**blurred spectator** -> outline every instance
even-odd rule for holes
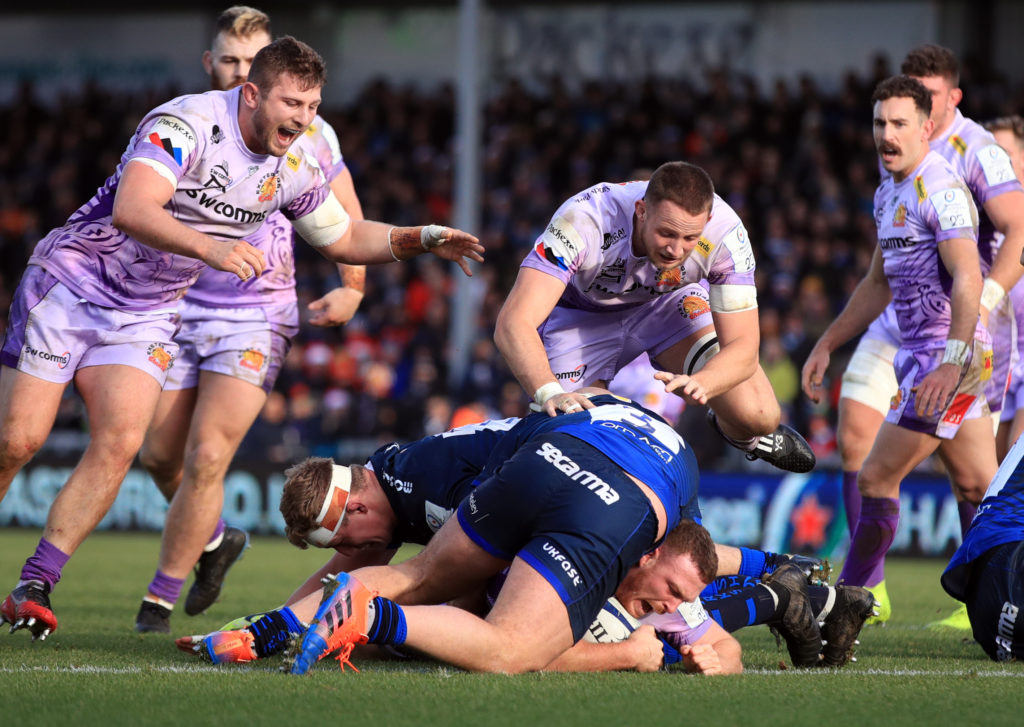
[[[344,451],[355,459],[389,438],[412,439],[448,428],[455,413],[474,413],[478,405],[491,416],[522,416],[528,402],[490,342],[495,315],[522,262],[559,201],[598,181],[624,181],[671,159],[684,159],[706,167],[721,194],[743,218],[757,253],[763,364],[793,424],[806,434],[821,458],[834,448],[834,402],[814,408],[789,384],[813,342],[843,304],[866,269],[875,245],[872,203],[878,168],[871,136],[868,99],[875,83],[890,72],[889,59],[879,54],[866,77],[849,72],[835,94],[825,93],[809,77],[760,89],[754,80],[715,71],[700,85],[674,78],[640,79],[635,83],[591,82],[572,94],[553,77],[546,88],[528,88],[512,79],[494,87],[484,110],[481,240],[487,245],[487,262],[477,275],[487,286],[476,320],[480,328],[464,381],[448,387],[448,328],[453,274],[433,258],[369,269],[363,306],[356,319],[340,329],[314,329],[306,321],[266,408],[245,445],[247,456],[292,460],[311,452]],[[177,94],[172,87],[131,95],[88,85],[47,107],[26,82],[11,105],[0,107],[0,327],[4,327],[12,289],[35,242],[104,182],[144,111]],[[423,92],[377,80],[346,107],[322,112],[336,129],[368,219],[387,219],[402,225],[451,218],[455,92],[448,86]],[[964,115],[981,119],[1017,112],[1023,91],[997,84],[973,87],[974,77],[965,73]],[[336,284],[336,268],[300,242],[295,253],[301,307]],[[723,464],[719,449],[705,434],[702,412],[684,412],[679,428],[702,447],[702,466]],[[62,406],[57,427],[73,433],[84,426],[73,399]],[[832,360],[837,374],[846,360],[841,353]]]

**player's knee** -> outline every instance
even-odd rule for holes
[[[208,484],[217,480],[225,471],[233,453],[221,440],[206,439],[191,445],[186,452],[186,467],[190,481],[201,484]]]
[[[181,457],[175,457],[157,447],[151,446],[149,442],[145,442],[138,454],[140,463],[144,468],[157,483],[168,481],[174,478],[181,466]]]
[[[0,432],[0,470],[4,470],[20,468],[39,450],[46,439],[46,435],[39,435],[14,427],[7,427]]]
[[[870,463],[865,463],[865,467],[860,470],[857,480],[858,490],[862,496],[879,498],[886,497],[898,497],[899,482],[897,481],[894,488],[891,478],[886,476],[885,472],[876,467],[871,466]]]
[[[967,501],[975,505],[980,504],[987,489],[988,482],[983,482],[977,479],[963,478],[959,478],[953,484],[953,489],[958,499]]]

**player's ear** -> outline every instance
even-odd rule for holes
[[[243,101],[249,109],[254,110],[259,106],[260,94],[259,88],[254,83],[247,81],[241,85],[241,92]]]
[[[211,50],[205,50],[202,55],[202,64],[205,71],[207,75],[212,75],[213,67],[213,56]]]
[[[959,88],[952,88],[950,94],[950,96],[954,106],[957,106],[961,101],[963,97],[963,91]]]

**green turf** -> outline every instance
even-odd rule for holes
[[[90,538],[69,565],[53,599],[61,628],[44,643],[31,643],[26,633],[0,634],[0,725],[184,724],[242,724],[384,726],[608,725],[721,724],[887,727],[894,725],[1024,724],[1024,666],[992,664],[975,644],[923,629],[924,624],[951,611],[954,604],[937,586],[942,564],[936,561],[891,561],[887,573],[895,612],[889,625],[864,630],[858,661],[839,672],[808,672],[780,669],[784,657],[764,627],[739,632],[748,672],[738,677],[700,678],[679,673],[497,676],[467,674],[427,662],[357,662],[362,672],[339,674],[334,662],[320,664],[311,675],[297,679],[277,673],[272,662],[255,667],[211,667],[176,651],[168,636],[134,634],[132,627],[138,604],[155,566],[159,543],[155,534],[101,533]],[[322,553],[297,551],[282,539],[260,538],[232,572],[222,601],[201,617],[173,616],[174,635],[209,631],[234,617],[279,604],[306,575],[321,564]],[[5,592],[15,580],[22,561],[38,541],[38,531],[0,530],[0,571]]]

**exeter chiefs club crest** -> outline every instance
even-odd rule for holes
[[[271,173],[260,179],[258,190],[258,202],[268,202],[273,200],[277,192],[279,183],[277,173]]]
[[[674,288],[680,285],[682,278],[681,268],[676,268],[659,270],[655,282],[656,287],[660,289],[669,288]]]
[[[156,366],[162,371],[166,372],[173,365],[173,357],[162,345],[154,343],[149,346],[147,350],[148,360]]]
[[[245,350],[240,353],[240,358],[239,365],[253,371],[259,371],[263,368],[266,361],[266,355],[259,350],[250,348]]]
[[[701,297],[695,295],[685,296],[678,306],[680,313],[691,320],[695,319],[706,313],[710,312],[710,307],[708,301]]]
[[[892,223],[893,227],[905,227],[907,211],[905,204],[901,202],[897,207],[894,214]]]

